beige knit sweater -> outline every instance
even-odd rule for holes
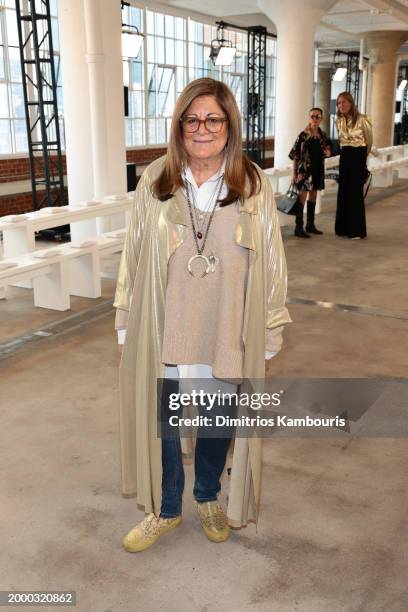
[[[168,364],[207,364],[211,366],[214,378],[241,378],[244,352],[242,333],[248,262],[248,250],[236,244],[235,235],[239,212],[236,204],[216,209],[205,246],[204,255],[214,254],[218,259],[214,272],[210,272],[204,278],[191,276],[187,267],[189,258],[197,252],[191,228],[186,240],[173,254],[169,261],[166,298],[165,323],[162,356],[162,362]],[[199,273],[204,262],[195,260],[192,267]]]

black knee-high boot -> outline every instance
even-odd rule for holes
[[[307,218],[306,231],[313,234],[323,234],[323,232],[317,229],[315,225],[315,211],[316,203],[311,201],[307,201]]]
[[[304,221],[303,220],[303,205],[299,202],[300,205],[298,210],[296,214],[296,222],[294,234],[295,236],[305,238],[310,238],[310,236],[304,231],[303,226]]]

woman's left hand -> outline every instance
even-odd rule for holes
[[[327,146],[324,152],[326,157],[330,157],[331,155],[331,149],[328,147]]]

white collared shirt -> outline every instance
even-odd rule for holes
[[[225,159],[218,171],[199,186],[197,184],[193,174],[189,166],[182,171],[182,176],[183,180],[188,182],[194,193],[195,203],[196,207],[203,211],[206,209],[206,206],[215,194],[215,190],[219,188],[219,182],[221,175],[223,175],[225,171]],[[222,187],[219,198],[221,199],[225,198],[228,192],[228,189],[224,181],[223,187]],[[184,187],[183,190],[185,192]]]

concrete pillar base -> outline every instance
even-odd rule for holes
[[[373,120],[373,133],[374,145],[379,148],[393,145],[395,102],[398,51],[402,43],[408,39],[408,31],[376,31],[365,34],[365,39],[369,50],[370,62],[371,94],[367,110]]]

